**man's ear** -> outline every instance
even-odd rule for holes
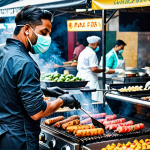
[[[25,35],[28,36],[29,34],[29,25],[25,25],[24,27]]]
[[[29,31],[27,31],[29,30],[25,31],[25,33],[28,37],[29,34]]]
[[[117,45],[113,48],[117,49],[118,47],[118,45]]]

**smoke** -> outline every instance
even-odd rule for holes
[[[37,57],[32,56],[38,65],[41,71],[45,72],[45,73],[49,72],[53,72],[56,71],[54,67],[55,64],[62,65],[62,62],[66,61],[68,57],[68,49],[67,32],[67,22],[68,16],[64,16],[66,15],[63,16],[54,18],[54,20],[52,24],[52,27],[50,35],[52,39],[51,45],[49,49],[45,53],[41,54]],[[60,71],[62,71],[61,69]]]
[[[127,24],[126,26],[124,25],[125,26],[121,25],[120,26],[120,31],[127,31],[125,32],[130,31],[136,31],[134,32],[140,31],[140,27],[138,26],[138,22],[141,20],[138,19],[136,20],[131,24]]]
[[[34,55],[30,53],[31,57],[33,58],[38,65],[41,71],[47,73],[51,73],[55,71],[54,66],[55,64],[62,65],[62,62],[66,61],[61,57],[61,52],[59,48],[59,46],[56,41],[54,41],[52,40],[50,48],[44,53],[42,54],[38,54]]]
[[[1,21],[0,26],[0,45],[3,44],[7,43],[6,42],[6,39],[9,38],[11,38],[13,34],[13,32],[16,26],[15,22],[13,17],[7,17]]]
[[[111,115],[114,114],[111,109],[107,104],[104,108],[104,110],[107,115]]]
[[[38,65],[41,70],[47,73],[48,72],[52,72],[56,71],[54,67],[55,64],[62,65],[62,62],[66,61],[68,57],[67,53],[68,49],[67,36],[67,22],[68,16],[62,16],[60,17],[56,17],[53,22],[52,25],[52,32],[50,33],[52,40],[49,50],[42,54],[36,55],[32,55],[31,53],[31,56],[35,61]],[[6,17],[3,22],[4,23],[0,23],[0,45],[6,43],[6,39],[12,37],[14,30],[16,26],[14,17]]]
[[[14,29],[16,25],[13,23],[0,23],[0,44],[5,44],[6,43],[6,39],[9,38],[11,38],[13,34]]]
[[[123,102],[120,104],[122,104],[121,108],[119,110],[119,114],[123,116],[132,116],[136,114],[136,110],[133,105],[133,104],[127,102]]]
[[[91,93],[92,92],[81,92],[78,90],[69,90],[69,93],[74,95],[75,98],[81,103],[81,107],[87,111],[92,113],[93,114],[104,113],[105,111],[105,110],[102,105],[103,104],[96,103],[92,104]],[[68,117],[74,114],[74,113],[79,116],[81,117],[81,115],[85,114],[82,110],[78,109],[77,111],[68,113]]]

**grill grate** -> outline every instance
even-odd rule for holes
[[[145,135],[150,133],[150,124],[146,123],[143,124],[145,124],[145,128],[141,130],[129,133],[120,134],[116,133],[113,131],[106,130],[105,134],[101,135],[102,136],[87,137],[79,138],[75,136],[71,133],[67,133],[65,130],[57,128],[53,128],[55,127],[52,125],[45,125],[44,123],[46,119],[47,118],[43,118],[41,121],[41,127],[46,128],[44,129],[52,131],[57,134],[61,134],[63,136],[70,138],[75,142],[85,144],[89,144],[89,143],[105,141],[109,140],[120,139],[126,138],[135,137],[142,135]],[[126,121],[133,120],[135,124],[139,123],[141,122],[131,118],[128,118],[126,116]],[[117,119],[122,118],[123,118],[123,116],[117,115],[118,116]]]

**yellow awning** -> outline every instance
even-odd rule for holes
[[[150,0],[92,0],[92,9],[94,10],[109,9],[113,9],[128,8],[139,7],[143,7],[150,6]]]

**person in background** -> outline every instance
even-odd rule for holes
[[[50,35],[51,31],[51,23],[53,19],[53,15],[50,11],[44,10],[30,5],[24,7],[15,17],[16,28],[12,37],[7,39],[5,47],[0,51],[0,94],[1,92],[0,101],[0,150],[39,150],[39,145],[40,123],[42,118],[49,116],[61,107],[80,108],[81,106],[74,96],[70,94],[66,94],[63,90],[58,87],[45,88],[41,88],[40,81],[40,71],[38,66],[29,54],[30,51],[33,54],[40,54],[46,52],[49,48],[51,44],[51,39]],[[43,94],[46,96],[55,97],[56,99],[52,101],[44,101]]]
[[[83,40],[82,39],[78,39],[76,43],[77,47],[75,48],[73,53],[73,57],[72,62],[74,60],[78,60],[78,57],[79,55],[85,48],[83,44]]]
[[[126,45],[126,43],[125,42],[121,40],[117,40],[114,45],[114,49],[113,47],[112,50],[106,54],[106,66],[111,69],[125,69],[125,62],[123,57],[122,54],[124,50],[124,48]]]
[[[78,70],[77,76],[90,82],[86,85],[88,86],[92,89],[100,89],[98,81],[98,74],[104,72],[104,68],[103,70],[100,66],[100,69],[99,66],[98,59],[96,53],[98,51],[101,38],[97,36],[91,36],[86,38],[89,44],[80,54],[78,60],[77,70]],[[103,102],[102,101],[102,92],[95,92],[93,93],[92,94],[92,100],[99,101]],[[107,67],[106,66],[105,73],[110,74],[112,74],[118,71],[117,69],[110,69]]]

